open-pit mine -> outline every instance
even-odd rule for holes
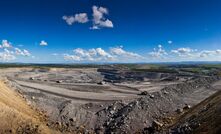
[[[50,67],[46,66],[34,67],[30,66],[5,68],[0,69],[1,80],[3,84],[0,84],[0,97],[1,105],[7,105],[8,111],[15,111],[10,116],[16,115],[18,119],[12,122],[8,126],[0,124],[0,133],[96,133],[100,134],[105,133],[160,133],[182,134],[191,133],[219,133],[221,129],[221,113],[220,96],[221,85],[220,68],[216,67],[199,66],[163,65],[98,65],[93,67],[83,66],[79,67]],[[0,114],[1,120],[6,119],[2,122],[8,122],[7,118],[2,118],[8,115]],[[206,121],[214,117],[212,124]],[[0,110],[7,113],[5,109]],[[22,124],[19,120],[24,120]],[[3,96],[9,100],[2,98]],[[10,95],[12,100],[9,99]]]

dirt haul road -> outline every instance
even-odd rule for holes
[[[102,101],[111,101],[118,100],[123,98],[127,98],[128,96],[131,98],[138,96],[135,93],[137,93],[138,92],[127,91],[131,94],[130,95],[123,93],[113,93],[113,91],[110,95],[110,92],[104,92],[98,93],[90,92],[90,93],[78,91],[70,90],[64,88],[52,86],[51,85],[47,85],[36,83],[21,81],[15,80],[17,81],[15,82],[24,87],[31,88],[37,90],[39,90],[43,92],[51,94],[62,97],[70,99],[75,99],[85,101],[93,101],[97,102]]]

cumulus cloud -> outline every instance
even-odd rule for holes
[[[205,51],[200,52],[200,57],[207,57],[214,54],[216,52],[214,51],[209,51],[205,50]]]
[[[93,23],[93,27],[92,25],[91,29],[99,29],[103,27],[111,28],[115,27],[114,26],[111,20],[105,18],[105,15],[108,15],[108,9],[103,7],[101,7],[93,6],[92,9],[93,13],[92,17],[93,15],[93,21],[92,19]]]
[[[177,48],[179,49],[171,50],[171,55],[172,53],[173,57],[178,56],[182,58],[184,60],[191,60],[189,59],[196,60],[217,60],[218,57],[218,59],[221,58],[221,50],[217,49],[218,50],[202,50],[200,51],[196,49],[186,48]]]
[[[86,50],[87,49],[78,48],[73,50],[73,54],[66,54],[64,55],[64,59],[69,61],[84,62],[88,62],[86,61],[93,62],[125,62],[136,61],[142,59],[143,57],[138,54],[131,52],[129,52],[123,49],[123,47],[112,47],[107,51],[103,50],[105,49],[99,48],[94,48]]]
[[[76,58],[76,61],[103,61],[112,60],[113,57],[107,52],[101,48],[98,48],[94,49],[94,48],[87,50],[85,50],[81,48],[78,48],[73,50],[74,55],[70,55],[66,55],[66,59],[68,59],[67,56],[69,57],[69,59],[75,60]]]
[[[179,49],[171,50],[171,53],[175,54],[181,57],[192,57],[196,56],[197,49],[196,51],[196,49],[186,48],[177,48]]]
[[[93,6],[92,9],[92,18],[93,19],[89,20],[87,13],[81,13],[70,16],[66,16],[65,14],[62,18],[68,25],[73,25],[75,23],[86,23],[90,21],[92,21],[92,27],[91,25],[90,29],[94,29],[109,28],[113,28],[114,26],[111,20],[108,19],[104,16],[109,14],[108,9],[103,7]]]
[[[175,50],[170,51],[177,54],[184,54],[189,53],[195,51],[193,49],[187,48],[179,48]]]
[[[8,54],[14,54],[14,51],[9,50],[6,48],[4,48],[4,52]]]
[[[110,58],[112,58],[112,56],[104,50],[101,48],[97,48],[96,51],[99,57],[100,56]]]
[[[12,47],[11,43],[7,40],[2,40],[2,45],[1,43],[0,48],[8,48]]]
[[[18,48],[15,48],[15,51],[16,55],[26,56],[30,56],[31,55],[29,51],[25,49],[22,50]]]
[[[108,48],[110,49],[105,50],[101,48],[96,48],[86,49],[78,48],[73,50],[71,54],[65,54],[64,53],[63,58],[68,61],[79,62],[117,62],[121,63],[126,62],[130,63],[141,62],[156,62],[165,61],[163,62],[169,61],[173,62],[180,61],[187,61],[191,60],[196,61],[202,60],[208,61],[221,60],[221,51],[220,49],[214,50],[199,50],[187,47],[178,48],[170,50],[165,50],[162,45],[158,45],[157,47],[153,49],[154,50],[146,53],[149,54],[145,56],[137,53],[131,52],[124,49],[123,46],[113,47]]]
[[[162,45],[158,45],[158,47],[153,49],[155,50],[151,52],[149,52],[149,55],[153,58],[166,58],[164,57],[168,55],[169,54],[165,51],[167,50],[164,50]]]
[[[78,13],[80,14],[76,14],[73,16],[65,16],[61,17],[64,19],[62,20],[65,20],[68,25],[71,25],[75,23],[87,23],[89,21],[88,18],[87,14],[85,13]]]
[[[6,62],[14,60],[18,57],[16,56],[23,56],[27,57],[31,56],[31,54],[28,50],[24,49],[22,50],[18,48],[14,48],[12,45],[12,43],[11,43],[7,40],[2,40],[2,44],[0,46],[0,61],[6,61]]]
[[[13,60],[17,59],[16,58],[14,55],[14,52],[7,49],[5,49],[1,52],[0,53],[0,60],[3,61],[7,62]]]
[[[205,57],[203,58],[207,57],[212,56],[221,56],[221,50],[217,49],[218,50],[212,50],[214,51],[209,50],[211,51],[207,50],[204,50],[199,53],[200,58],[201,57]]]
[[[45,41],[43,40],[38,44],[41,46],[47,46],[49,44]]]
[[[123,50],[123,49],[122,45],[121,47],[115,47],[110,49],[111,54],[116,55],[121,57],[134,58],[142,58],[142,56],[136,53],[130,52]]]
[[[81,57],[74,55],[64,54],[64,60],[71,61],[81,61],[82,60]]]
[[[93,49],[85,50],[81,48],[76,48],[78,49],[74,49],[73,51],[75,55],[73,56],[77,56],[77,59],[80,60],[91,61],[96,60],[94,59],[96,55],[97,57],[97,53],[96,49]]]

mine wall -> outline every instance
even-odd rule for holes
[[[131,71],[124,70],[110,69],[98,69],[98,73],[99,71],[104,77],[104,81],[109,82],[118,83],[128,81],[144,81],[146,79],[155,80],[159,80],[163,78],[171,77],[172,76],[176,76],[176,74],[166,73],[151,72],[147,72]]]

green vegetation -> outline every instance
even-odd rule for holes
[[[2,63],[1,65],[0,63],[0,68],[10,68],[25,67],[29,67],[36,68],[44,70],[51,68],[98,68],[107,66],[112,67],[118,69],[127,69],[132,71],[145,72],[151,72],[170,73],[178,73],[182,72],[198,74],[203,75],[213,74],[217,74],[221,75],[221,64],[29,64],[11,63]]]

